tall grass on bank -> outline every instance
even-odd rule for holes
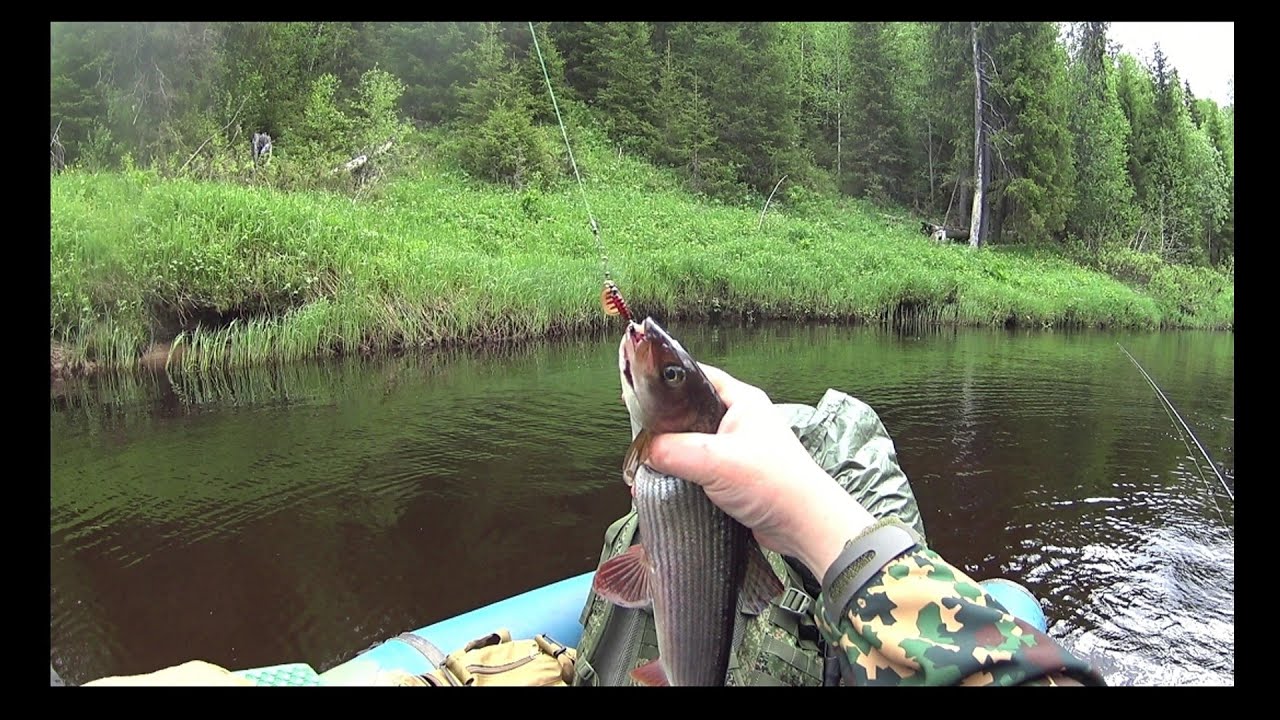
[[[144,172],[105,175],[70,172],[51,178],[51,341],[63,343],[72,358],[127,369],[149,343],[172,340],[181,367],[240,366],[337,354],[574,332],[610,321],[599,309],[600,261],[577,188],[563,183],[553,191],[513,191],[484,186],[448,171],[434,169],[387,184],[377,196],[362,201],[321,193],[287,193],[233,184],[161,179]],[[636,313],[683,317],[724,315],[875,322],[905,321],[981,325],[1223,328],[1234,323],[1234,286],[1217,272],[1161,266],[1143,283],[1128,284],[1050,249],[941,247],[916,232],[917,222],[853,202],[770,208],[760,229],[758,209],[700,202],[648,165],[599,154],[587,187],[615,278]]]

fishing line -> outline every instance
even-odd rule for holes
[[[1222,474],[1203,446],[1182,417],[1153,379],[1130,353],[1117,342],[1118,346],[1131,360],[1147,380],[1167,407],[1168,411],[1176,417],[1178,421],[1196,444],[1200,451],[1207,461],[1230,498],[1234,501],[1234,495],[1226,484]]]
[[[556,115],[566,146],[571,164],[589,220],[591,229],[600,253],[603,273],[606,281],[610,280],[608,261],[600,236],[598,225],[591,211],[585,191],[585,186],[580,176],[558,105],[543,56],[540,50],[536,32],[533,23],[528,22],[535,48]]]
[[[1226,521],[1216,497],[1206,478],[1200,463],[1196,462],[1195,465],[1197,473],[1201,478],[1203,483],[1208,491],[1217,513],[1224,526],[1227,527],[1229,532],[1234,536],[1234,532],[1230,528]],[[1182,433],[1178,433],[1180,439],[1190,455],[1192,453],[1191,446],[1186,442],[1186,438]],[[1170,412],[1169,407],[1162,404],[1162,409],[1164,409],[1171,422],[1175,421],[1174,413]]]
[[[1117,341],[1117,346],[1124,352],[1152,386],[1159,398],[1163,401],[1162,406],[1170,417],[1172,423],[1176,417],[1177,421],[1196,444],[1229,496],[1234,501],[1234,496],[1216,465],[1203,446],[1182,417],[1157,384],[1134,357]],[[1213,493],[1198,461],[1196,468],[1210,494],[1221,521],[1226,525],[1225,518],[1217,502],[1215,493]],[[1180,437],[1190,453],[1191,449],[1185,438],[1180,433]]]

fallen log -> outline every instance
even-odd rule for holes
[[[945,243],[950,241],[963,242],[967,242],[971,233],[966,229],[953,228],[926,222],[922,222],[921,227],[921,234],[932,237],[936,242]]]
[[[343,171],[352,172],[367,163],[371,156],[362,154],[342,165],[332,170],[330,175],[335,174]],[[384,153],[392,147],[393,142],[389,139],[384,145],[373,151],[372,156],[380,155]]]

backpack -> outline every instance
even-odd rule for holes
[[[531,639],[513,640],[506,628],[467,643],[463,649],[447,656],[440,667],[420,677],[424,684],[432,686],[567,686],[572,677],[576,650],[561,645],[545,635],[540,634]]]
[[[841,684],[838,658],[843,654],[827,649],[812,615],[821,583],[798,561],[761,548],[785,590],[756,616],[740,611],[725,685],[752,686],[816,686]],[[876,414],[865,404],[841,392],[829,389],[816,408],[803,405],[778,405],[806,449],[828,473],[877,517],[893,513],[924,537],[923,527],[909,483],[898,465],[893,444]],[[583,628],[571,684],[589,686],[638,685],[628,673],[658,656],[656,628],[650,608],[621,608],[591,592],[579,617]],[[606,529],[600,563],[625,551],[637,541],[638,519],[634,508]]]

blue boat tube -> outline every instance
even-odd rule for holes
[[[412,634],[424,639],[446,654],[459,650],[467,643],[502,628],[509,629],[512,638],[523,639],[545,634],[565,646],[576,647],[580,642],[582,631],[579,617],[591,587],[594,572],[589,572],[540,587],[413,631]],[[392,638],[321,674],[318,679],[325,684],[371,685],[380,673],[403,672],[415,675],[426,674],[434,669],[426,657],[407,640]],[[1009,612],[1043,632],[1047,632],[1047,620],[1038,600],[1026,588],[1010,580],[997,578],[980,582],[981,587]]]
[[[459,650],[469,642],[487,635],[505,627],[513,639],[526,639],[542,633],[565,646],[576,647],[581,639],[582,628],[579,618],[590,590],[594,571],[543,586],[416,630],[411,633],[428,641],[445,654]],[[364,681],[380,672],[403,671],[417,676],[434,670],[427,658],[407,641],[393,638],[348,661],[320,674],[321,680],[327,684],[368,684]]]
[[[983,590],[992,597],[1011,614],[1031,625],[1042,632],[1047,632],[1047,618],[1037,598],[1026,588],[1014,581],[1002,578],[994,578],[979,583]]]

